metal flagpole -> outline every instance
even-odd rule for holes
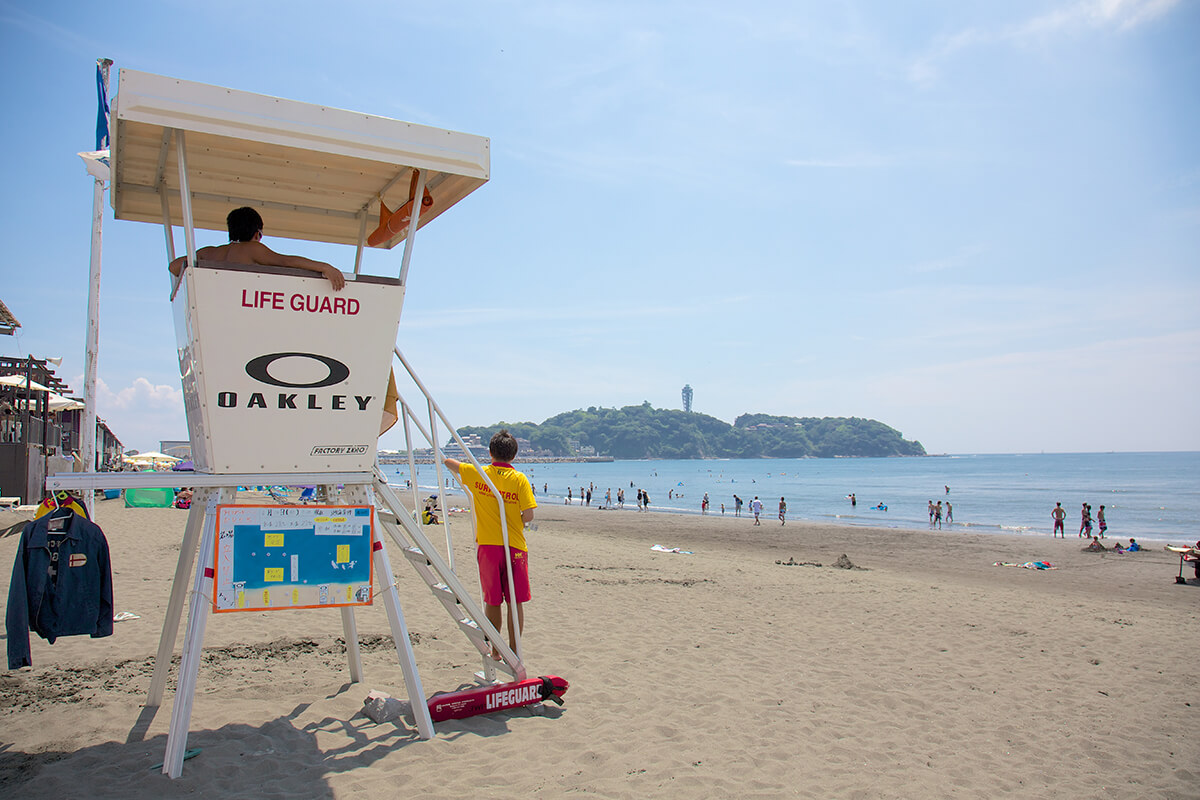
[[[97,470],[96,455],[96,434],[97,424],[96,391],[99,330],[99,308],[100,294],[104,181],[109,180],[109,112],[108,93],[111,59],[98,59],[96,68],[98,108],[95,152],[80,154],[94,180],[93,192],[92,233],[89,272],[88,321],[85,350],[85,405],[81,445],[85,471],[92,472]],[[90,517],[94,515],[94,492],[85,492],[83,500]]]

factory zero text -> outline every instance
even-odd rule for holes
[[[283,292],[241,289],[241,306],[247,308],[256,308],[280,310],[288,310],[300,312],[337,314],[350,316],[357,315],[360,309],[360,302],[355,298],[335,297],[297,293],[287,295]]]

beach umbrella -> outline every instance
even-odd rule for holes
[[[126,461],[134,463],[159,462],[179,462],[181,459],[156,451],[145,452],[134,455],[125,457]]]
[[[48,387],[44,386],[37,382],[31,380],[27,382],[24,377],[17,375],[8,375],[4,376],[0,376],[0,385],[11,386],[25,388],[36,391],[51,391]]]
[[[47,404],[48,410],[53,413],[64,411],[82,409],[86,406],[80,401],[65,397],[52,391],[48,391]],[[22,400],[17,403],[22,408],[31,402],[28,400]],[[36,390],[36,383],[34,387]]]

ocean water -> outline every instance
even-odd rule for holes
[[[1200,540],[1200,452],[1158,453],[1019,454],[957,455],[916,458],[851,459],[664,460],[593,463],[516,464],[534,482],[539,504],[563,503],[569,485],[578,500],[580,486],[595,485],[591,504],[600,505],[610,487],[615,505],[617,488],[625,488],[627,509],[635,508],[638,487],[649,493],[652,510],[699,514],[703,493],[709,492],[711,514],[734,515],[734,494],[744,499],[743,517],[756,494],[762,500],[767,521],[776,519],[779,497],[786,497],[789,518],[845,524],[927,530],[929,500],[953,504],[953,522],[942,529],[1046,535],[1052,531],[1051,511],[1059,501],[1067,513],[1065,525],[1069,537],[1079,531],[1081,504],[1091,503],[1093,519],[1101,504],[1105,505],[1110,537],[1182,544]],[[431,492],[438,482],[432,464],[418,467],[417,485]],[[407,465],[385,465],[390,482],[403,484],[407,478]],[[852,492],[858,499],[854,508],[847,497]],[[882,503],[887,511],[871,508]]]

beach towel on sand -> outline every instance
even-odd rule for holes
[[[649,548],[654,551],[659,552],[682,554],[693,554],[692,551],[688,551],[677,548],[669,548],[656,544]]]
[[[1021,567],[1019,568],[1038,570],[1049,570],[1058,569],[1051,562],[1045,561],[1035,561],[1031,562],[1018,563],[1012,562],[995,562],[993,566]]]

